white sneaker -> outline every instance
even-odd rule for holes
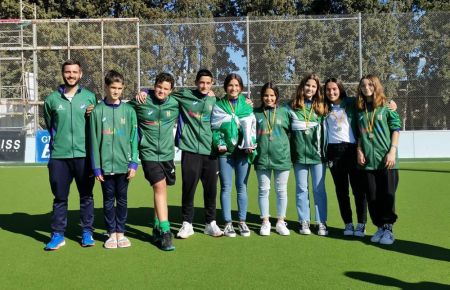
[[[287,223],[283,221],[284,222],[277,222],[276,227],[276,232],[283,236],[287,236],[290,235],[290,232],[288,228],[287,227]]]
[[[310,235],[311,233],[309,226],[310,226],[309,222],[307,221],[301,221],[300,224],[300,234],[306,235]]]
[[[269,236],[271,231],[271,223],[268,221],[264,221],[261,226],[260,231],[260,235],[263,236]]]
[[[354,236],[360,237],[364,237],[366,232],[365,229],[365,224],[363,223],[358,223],[356,227],[354,232]]]
[[[184,221],[181,228],[179,230],[177,234],[177,237],[182,239],[186,239],[190,237],[190,236],[194,234],[194,232],[192,224],[188,222]]]
[[[245,222],[241,222],[238,224],[238,228],[240,232],[240,235],[244,237],[249,237],[250,235],[250,231],[248,227]]]
[[[346,225],[345,223],[344,233],[343,231],[344,236],[353,236],[354,234],[354,228],[353,223],[347,223]]]
[[[385,229],[383,235],[380,240],[379,243],[385,245],[390,245],[394,243],[395,239],[394,235],[392,231],[388,229]]]
[[[215,237],[219,237],[223,235],[223,230],[222,232],[218,226],[217,227],[216,221],[211,221],[211,223],[205,225],[204,233],[211,236]]]
[[[225,236],[234,238],[235,236],[236,238],[236,233],[234,229],[233,224],[231,222],[226,224],[223,231]]]
[[[327,227],[325,223],[318,223],[318,230],[317,234],[320,236],[327,236],[328,234]]]
[[[377,231],[375,233],[371,238],[370,241],[374,243],[379,243],[384,233],[384,228],[380,227],[379,227]]]

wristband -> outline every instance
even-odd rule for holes
[[[398,149],[398,146],[396,145],[391,145],[391,149],[392,148]]]

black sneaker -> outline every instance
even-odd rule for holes
[[[171,232],[169,231],[167,232],[163,232],[161,238],[161,247],[160,245],[161,250],[167,251],[171,251],[175,250],[175,248],[172,243],[173,236]]]
[[[161,232],[160,229],[156,228],[154,228],[152,234],[154,244],[159,244],[161,242],[162,238]]]

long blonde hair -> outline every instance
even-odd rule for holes
[[[323,98],[321,87],[320,80],[317,74],[313,73],[309,73],[304,76],[301,81],[291,102],[291,108],[295,110],[303,109],[305,105],[305,101],[304,88],[308,80],[312,79],[316,82],[317,86],[317,92],[313,95],[312,100],[312,107],[315,111],[317,115],[324,116],[327,112],[327,107],[324,101],[324,96]]]
[[[364,110],[366,109],[367,97],[363,94],[361,89],[362,87],[363,80],[367,79],[368,80],[373,84],[374,88],[373,98],[372,102],[374,108],[380,107],[384,105],[386,101],[386,97],[384,93],[384,89],[381,83],[379,78],[377,76],[370,74],[364,76],[360,79],[359,84],[357,90],[356,104],[358,109],[360,110]]]

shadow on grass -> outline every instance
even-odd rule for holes
[[[30,237],[40,242],[44,243],[48,242],[51,231],[50,227],[51,213],[36,214],[20,213],[14,213],[10,214],[0,214],[0,229]],[[337,228],[329,227],[329,238],[339,239],[362,242],[382,249],[425,258],[443,261],[450,262],[450,249],[438,246],[411,241],[401,240],[396,240],[394,244],[389,246],[384,246],[379,244],[371,243],[368,237],[362,239],[342,236],[342,228]],[[126,230],[129,237],[153,244],[151,233],[154,212],[153,208],[148,207],[128,208],[128,217]],[[81,240],[81,230],[79,226],[79,210],[69,210],[68,215],[68,224],[65,235],[66,238],[77,242]],[[106,232],[103,220],[103,210],[97,207],[94,211],[95,220],[94,227],[98,229],[94,234],[94,239],[98,241],[103,241],[106,239],[105,235],[98,232]],[[171,223],[173,233],[176,234],[183,221],[180,206],[169,206],[169,219]],[[205,212],[203,208],[194,208],[195,211],[193,225],[196,232],[203,233],[205,222]],[[247,223],[249,227],[255,234],[259,234],[259,230],[261,223],[260,216],[249,212],[247,215]],[[299,224],[297,221],[287,220],[288,226],[292,234],[299,232]],[[222,216],[222,211],[217,209],[217,224],[222,227],[224,223]],[[270,218],[273,227],[276,223],[276,218]],[[236,211],[232,211],[232,216],[234,219],[238,215]],[[144,230],[139,229],[134,226],[143,227]]]
[[[439,173],[450,173],[450,169],[425,169],[413,168],[409,168],[405,167],[407,168],[401,168],[400,171],[407,171],[422,172]]]
[[[425,258],[442,261],[450,262],[450,249],[442,247],[418,242],[396,239],[393,245],[383,245],[378,243],[374,243],[370,242],[370,237],[359,238],[351,236],[349,237],[343,236],[341,228],[336,228],[328,227],[330,238],[346,240],[353,241],[358,241],[368,245],[374,246],[387,251],[391,251],[410,255]]]
[[[7,231],[27,236],[43,243],[47,243],[49,240],[51,232],[50,224],[51,220],[51,212],[40,214],[21,213],[4,214],[0,214],[0,228]],[[79,210],[68,210],[68,223],[65,234],[65,238],[78,242],[81,242],[81,229],[79,225]],[[101,241],[106,240],[106,229],[103,222],[103,209],[95,208],[94,211],[94,227],[100,230],[93,233],[95,241]],[[140,218],[143,226],[149,226],[149,216],[153,216],[153,209],[149,208],[131,208],[129,211],[129,216],[133,220]],[[150,231],[148,233],[132,227],[127,226],[127,236],[137,239],[152,242]]]
[[[389,286],[407,290],[413,289],[434,289],[438,290],[442,289],[450,289],[449,285],[442,284],[434,282],[423,281],[415,283],[411,283],[402,281],[394,278],[376,274],[362,272],[348,271],[343,274],[348,277],[353,279],[362,281],[377,285]]]

